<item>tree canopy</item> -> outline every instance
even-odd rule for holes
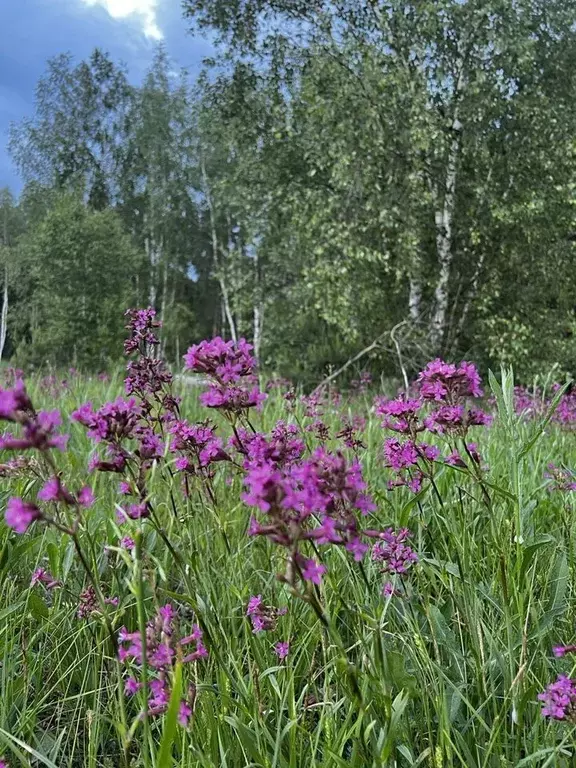
[[[414,369],[432,355],[473,356],[484,366],[511,361],[525,378],[556,362],[568,372],[574,368],[574,140],[576,117],[576,7],[557,0],[445,0],[423,3],[277,0],[183,0],[185,16],[197,28],[208,27],[219,35],[219,57],[194,81],[178,73],[160,46],[144,82],[135,87],[126,71],[99,49],[79,65],[64,55],[51,60],[38,86],[35,115],[13,128],[10,147],[27,185],[20,201],[3,199],[10,232],[2,252],[6,264],[21,261],[6,254],[16,251],[33,266],[15,283],[8,268],[8,351],[63,362],[78,355],[88,364],[98,364],[108,341],[105,333],[96,346],[81,347],[63,295],[39,346],[30,317],[42,304],[42,289],[65,268],[67,280],[90,281],[101,269],[86,261],[123,254],[124,274],[95,282],[94,327],[111,327],[107,307],[129,299],[154,306],[164,322],[163,349],[169,360],[177,360],[185,344],[212,333],[251,339],[265,366],[311,384],[366,349],[358,364],[394,375],[400,363]],[[93,231],[98,244],[87,250],[70,243],[81,231]],[[115,243],[104,237],[107,221]]]

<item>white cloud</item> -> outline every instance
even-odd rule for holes
[[[141,23],[144,34],[148,37],[157,40],[162,39],[163,35],[157,23],[156,13],[158,0],[83,0],[81,1],[90,6],[97,5],[102,6],[114,19],[122,19],[131,16],[137,17]]]

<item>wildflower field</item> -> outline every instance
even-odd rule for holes
[[[576,680],[571,679],[576,638],[574,489],[576,396],[563,385],[519,391],[507,370],[483,383],[473,363],[431,361],[406,392],[383,393],[363,379],[345,395],[327,390],[304,396],[282,381],[265,381],[246,342],[206,341],[187,350],[185,368],[208,382],[193,388],[173,378],[156,355],[156,321],[152,310],[128,312],[125,376],[24,377],[9,370],[0,396],[3,523],[0,527],[0,765],[60,768],[201,766],[287,768],[357,766],[464,766],[468,768],[576,765]]]

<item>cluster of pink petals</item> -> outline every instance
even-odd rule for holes
[[[472,363],[464,361],[459,365],[447,363],[439,358],[430,362],[418,376],[418,383],[421,397],[426,400],[432,400],[452,403],[459,399],[471,397],[477,398],[483,395],[480,376],[476,366]]]
[[[68,505],[77,505],[86,508],[91,507],[95,500],[94,492],[91,487],[87,486],[82,487],[75,496],[64,486],[59,476],[52,476],[47,480],[39,491],[37,495],[38,500],[45,502],[61,502]]]
[[[241,412],[253,407],[258,407],[263,403],[267,396],[259,390],[258,386],[252,386],[250,389],[239,386],[212,384],[208,390],[200,395],[200,402],[206,407],[224,410],[234,412]]]
[[[574,429],[576,426],[576,391],[572,390],[565,393],[561,397],[553,417],[556,422],[566,429]],[[558,389],[558,384],[557,386],[552,389]]]
[[[277,609],[264,603],[261,595],[253,596],[249,599],[246,614],[250,619],[254,633],[259,633],[265,631],[270,631],[275,629],[279,617],[287,613],[287,609],[283,608]]]
[[[231,341],[225,341],[220,337],[216,337],[210,340],[206,340],[190,347],[184,357],[185,363],[188,369],[215,379],[225,384],[235,383],[244,377],[253,375],[256,367],[256,361],[252,355],[253,347],[242,338],[237,342]]]
[[[283,421],[278,421],[269,436],[262,433],[250,431],[244,428],[239,428],[229,441],[230,447],[240,453],[244,460],[244,468],[249,469],[268,464],[277,467],[282,467],[296,462],[302,457],[305,451],[305,442],[301,439],[299,428],[292,424],[287,424]]]
[[[90,402],[86,403],[71,414],[72,419],[80,423],[88,429],[87,436],[96,442],[104,442],[118,443],[124,439],[134,437],[142,412],[135,398],[125,399],[119,396],[115,401],[106,403],[98,410],[94,411]]]
[[[404,528],[395,532],[392,528],[388,529],[378,534],[378,540],[374,545],[372,551],[372,557],[375,562],[379,563],[384,572],[392,574],[405,574],[412,565],[418,562],[418,556],[407,542],[412,535],[408,529]]]
[[[5,523],[16,532],[21,534],[25,532],[34,521],[40,519],[42,515],[40,510],[35,504],[25,501],[18,497],[13,497],[8,500],[5,515]]]
[[[576,490],[576,476],[572,470],[561,468],[552,463],[549,463],[545,474],[545,478],[550,481],[549,488],[550,491],[554,491],[567,492]]]
[[[419,413],[423,405],[423,401],[416,399],[407,399],[397,398],[392,400],[388,400],[383,398],[377,398],[375,406],[376,413],[385,417],[382,423],[383,427],[400,433],[411,434],[424,430],[424,425],[419,422]]]
[[[384,464],[395,472],[395,477],[388,482],[388,488],[406,486],[416,493],[421,490],[424,479],[433,472],[433,463],[441,460],[440,451],[437,447],[420,441],[421,433],[426,432],[464,439],[471,427],[486,426],[492,422],[492,416],[476,407],[467,405],[468,398],[482,396],[480,375],[474,364],[465,361],[457,365],[437,359],[428,364],[418,376],[416,384],[418,397],[400,397],[391,400],[377,399],[375,406],[376,413],[384,417],[382,424],[384,428],[406,436],[403,440],[399,438],[387,438],[384,445]],[[467,469],[468,464],[464,457],[453,449],[443,462]],[[480,457],[474,443],[469,443],[469,458],[480,466]]]
[[[0,437],[0,450],[23,450],[34,449],[45,451],[53,448],[64,451],[68,441],[68,435],[55,433],[62,422],[58,409],[52,411],[40,411],[32,415],[22,413],[17,416],[13,411],[11,420],[18,420],[22,427],[22,434],[18,436],[10,433],[6,433]],[[2,394],[6,394],[5,390]]]
[[[161,327],[160,321],[156,319],[156,311],[150,307],[146,309],[138,309],[134,308],[126,311],[125,316],[130,319],[126,327],[129,332],[128,338],[124,341],[124,349],[127,355],[139,350],[144,352],[146,347],[157,345],[159,341],[155,330]]]
[[[220,336],[210,340],[206,340],[189,348],[184,358],[187,369],[207,376],[210,380],[209,389],[199,397],[203,405],[210,408],[220,409],[229,413],[242,413],[253,407],[258,407],[266,399],[266,395],[260,391],[255,381],[256,362],[252,354],[253,347],[242,338],[237,342],[223,340]]]
[[[15,381],[11,389],[0,389],[0,419],[11,421],[15,421],[19,420],[19,413],[31,411],[32,405],[27,393],[23,380],[20,378]]]
[[[545,691],[539,694],[538,698],[543,704],[541,712],[542,716],[552,719],[576,721],[576,680],[571,679],[564,675],[559,675],[556,681],[548,685]]]
[[[216,462],[225,461],[231,459],[223,447],[222,440],[215,433],[215,428],[206,423],[191,424],[185,420],[174,420],[170,426],[171,440],[169,448],[171,452],[178,454],[175,464],[177,470],[194,474]]]
[[[284,661],[288,655],[290,650],[290,645],[288,641],[280,641],[275,644],[274,648],[275,652],[278,657],[279,661]]]
[[[325,567],[314,560],[303,556],[298,550],[300,543],[310,539],[319,545],[342,545],[357,560],[361,559],[369,547],[360,539],[363,534],[357,514],[364,516],[375,510],[375,506],[367,493],[359,462],[355,458],[350,464],[341,453],[331,453],[320,447],[311,456],[281,466],[268,461],[249,463],[245,478],[246,491],[242,497],[245,503],[260,510],[263,515],[262,521],[252,519],[249,531],[250,535],[264,535],[277,544],[291,549],[293,562],[305,580],[319,585]]]
[[[571,645],[561,646],[555,646],[553,649],[553,653],[556,658],[562,658],[567,654],[576,653],[576,645],[572,644]]]
[[[468,468],[468,463],[459,451],[454,451],[444,458],[446,464],[457,467],[464,468]],[[478,447],[476,443],[466,443],[467,453],[474,463],[478,465],[482,465],[482,458],[478,451]]]
[[[143,665],[145,654],[147,667],[157,676],[148,682],[150,696],[147,703],[148,715],[153,716],[163,714],[167,709],[170,698],[170,674],[176,658],[180,658],[183,664],[194,662],[207,657],[208,653],[202,641],[202,631],[198,625],[193,625],[191,634],[179,637],[176,624],[176,615],[171,605],[167,604],[159,608],[155,617],[146,624],[145,653],[140,632],[129,633],[124,627],[119,631],[119,658],[122,664],[135,664],[138,668]],[[192,710],[189,701],[181,700],[178,721],[187,727]],[[131,675],[126,679],[125,690],[128,695],[135,695],[142,687],[142,683]]]
[[[387,483],[390,489],[400,486],[406,486],[415,493],[420,492],[424,475],[422,464],[430,463],[438,460],[441,451],[435,446],[409,439],[402,441],[397,438],[386,438],[384,445],[384,464],[395,472],[395,478]]]
[[[60,581],[56,579],[49,573],[45,569],[40,567],[33,572],[30,583],[30,587],[34,587],[36,584],[40,584],[44,585],[46,589],[50,590],[62,586]]]
[[[366,447],[360,433],[364,431],[366,427],[366,420],[360,416],[356,416],[351,419],[344,419],[342,427],[336,435],[336,438],[342,441],[345,447],[349,448],[355,451]]]

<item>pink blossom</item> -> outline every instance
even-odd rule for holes
[[[304,579],[317,585],[321,584],[322,575],[326,572],[326,568],[324,565],[316,563],[313,559],[306,559],[302,568],[302,574]]]
[[[18,533],[24,533],[33,522],[41,517],[41,513],[37,506],[17,497],[13,497],[8,500],[5,516],[5,520],[7,525],[12,528]]]
[[[274,645],[274,650],[280,661],[284,661],[289,653],[290,646],[288,641],[279,641]]]
[[[88,486],[84,486],[78,493],[78,501],[81,506],[88,508],[94,504],[95,498],[92,488]]]

